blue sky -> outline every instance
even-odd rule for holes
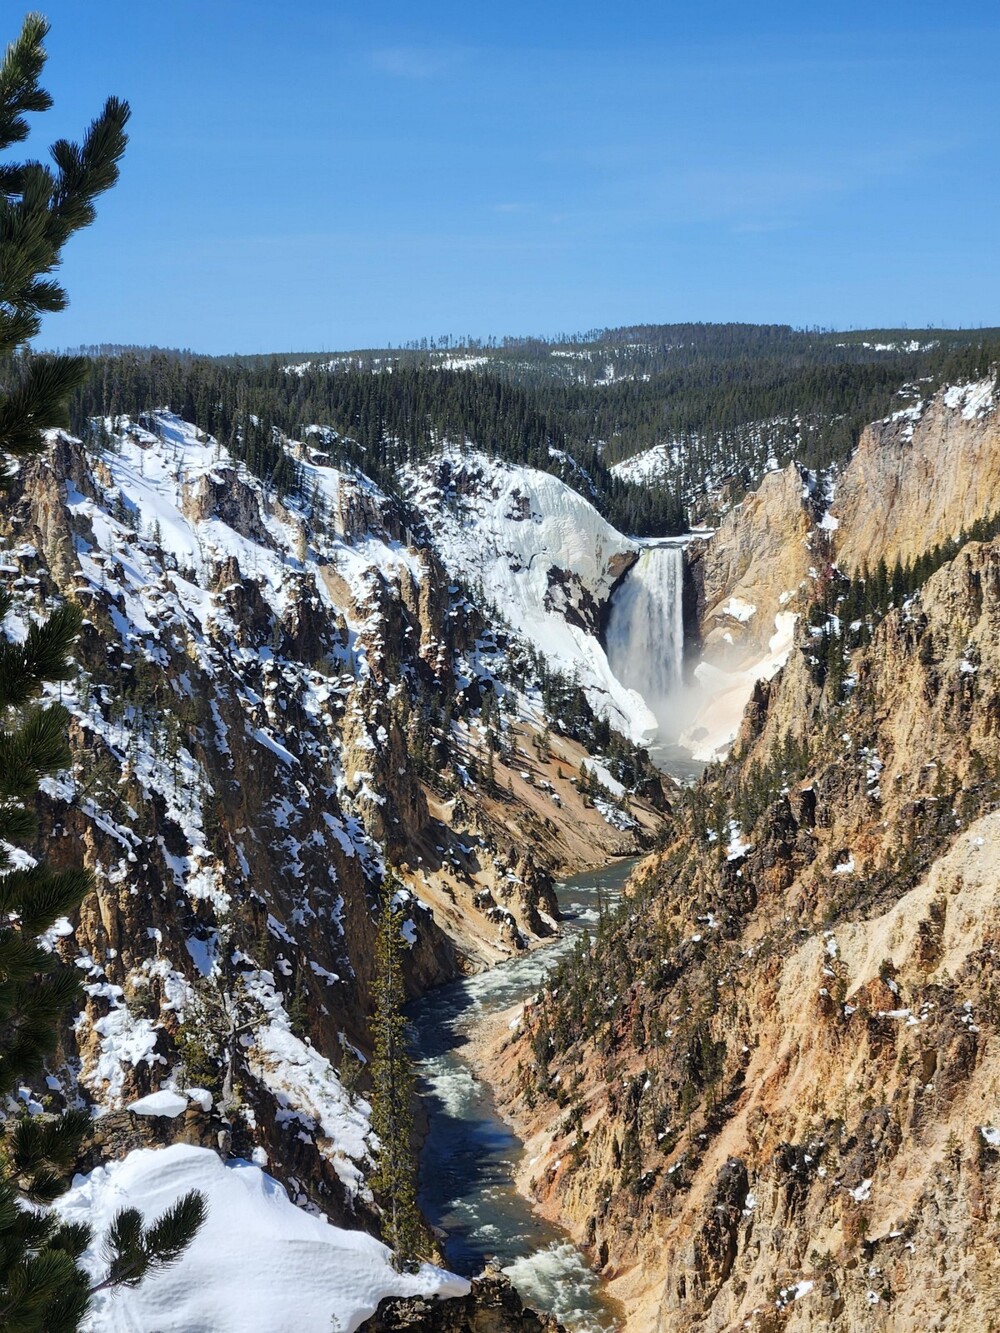
[[[573,331],[623,323],[735,319],[837,327],[1000,324],[1000,80],[1000,6],[977,0],[957,8],[923,0],[826,4],[548,0],[484,5],[431,0],[303,0],[291,7],[264,0],[53,1],[39,6],[52,22],[46,78],[57,107],[37,120],[34,153],[60,134],[76,138],[110,92],[132,103],[131,141],[118,188],[102,201],[97,223],[72,241],[62,270],[72,306],[46,323],[41,343],[52,346],[105,341],[187,346],[206,351],[318,350],[383,345],[422,336]],[[13,36],[20,12],[8,8],[3,41]]]

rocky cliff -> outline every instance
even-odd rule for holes
[[[388,1299],[382,1302],[377,1312],[360,1327],[357,1333],[401,1333],[405,1330],[422,1333],[566,1333],[553,1316],[540,1315],[525,1307],[508,1280],[495,1270],[472,1282],[469,1296],[443,1301],[420,1299]]]
[[[992,379],[947,387],[928,399],[918,398],[886,420],[867,427],[857,450],[838,481],[831,511],[839,526],[834,537],[835,556],[843,569],[857,572],[866,562],[872,570],[881,558],[891,566],[898,557],[906,564],[939,543],[943,543],[980,518],[991,518],[1000,506],[1000,417],[996,410],[996,389]]]
[[[412,518],[362,475],[339,472],[306,445],[285,442],[300,471],[295,493],[279,498],[210,439],[169,413],[105,422],[105,445],[91,450],[65,435],[54,436],[48,454],[24,466],[2,515],[5,568],[18,603],[5,628],[12,635],[62,597],[80,602],[88,619],[76,653],[81,674],[59,692],[72,717],[73,770],[43,787],[40,848],[51,861],[84,859],[96,874],[97,890],[49,943],[84,974],[86,1003],[64,1034],[62,1058],[42,1092],[54,1107],[81,1098],[98,1112],[89,1164],[140,1145],[186,1139],[266,1161],[299,1202],[310,1199],[336,1220],[376,1225],[366,1179],[371,1153],[364,1070],[378,890],[386,865],[394,867],[407,914],[407,981],[411,994],[529,946],[554,929],[552,875],[632,850],[650,838],[662,818],[642,797],[614,799],[605,814],[575,786],[586,750],[586,708],[572,734],[543,708],[540,683],[515,639],[500,632],[411,531]],[[163,1091],[180,1105],[170,1114],[133,1114],[135,1100]]]
[[[864,565],[910,563],[980,522],[997,517],[1000,486],[1000,426],[993,378],[944,387],[924,400],[914,386],[905,386],[900,395],[908,404],[888,418],[867,427],[851,460],[838,475],[813,476],[794,465],[765,475],[758,488],[727,512],[712,537],[689,547],[690,578],[696,592],[696,621],[704,656],[695,671],[698,686],[691,720],[681,740],[699,759],[712,760],[728,752],[756,682],[770,679],[787,658],[794,618],[810,606],[832,568],[859,575]]]
[[[765,475],[759,486],[726,514],[709,542],[691,547],[691,567],[697,590],[702,644],[705,655],[718,666],[738,666],[764,654],[775,631],[777,614],[799,610],[809,598],[810,571],[820,559],[813,547],[813,531],[816,517],[808,478],[795,464]]]
[[[996,885],[1000,854],[1000,737],[996,688],[1000,663],[1000,543],[970,543],[903,608],[889,613],[855,657],[842,690],[817,679],[812,637],[803,631],[783,673],[757,690],[732,761],[691,793],[677,841],[642,867],[621,910],[602,924],[592,949],[565,968],[499,1043],[495,1066],[527,1145],[523,1182],[548,1214],[568,1221],[628,1311],[628,1330],[970,1330],[990,1327],[1000,1307],[1000,1270],[989,1226],[1000,1205],[1000,1127],[996,1126],[1000,1044],[994,961],[1000,922]]]
[[[639,744],[646,744],[656,732],[657,721],[641,698],[616,680],[600,637],[609,594],[638,557],[640,547],[608,524],[582,494],[549,473],[503,463],[471,449],[444,451],[419,468],[408,469],[404,479],[408,494],[429,524],[434,548],[451,574],[477,590],[497,621],[501,620],[527,639],[552,669],[577,679],[594,711]]]

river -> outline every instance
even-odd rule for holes
[[[577,935],[597,921],[599,895],[615,900],[635,862],[631,860],[575,876],[556,887],[562,919],[559,939],[530,953],[520,955],[485,972],[435,990],[409,1006],[415,1064],[430,1122],[420,1159],[420,1205],[425,1217],[439,1231],[448,1266],[464,1276],[476,1275],[491,1257],[506,1271],[527,1304],[554,1315],[575,1333],[609,1333],[616,1328],[615,1318],[601,1295],[599,1282],[566,1235],[534,1213],[529,1203],[513,1187],[513,1172],[523,1146],[498,1113],[488,1087],[476,1079],[461,1053],[470,1033],[487,1017],[534,996],[549,968],[571,947]]]

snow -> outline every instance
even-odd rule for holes
[[[363,1232],[342,1230],[292,1204],[283,1186],[255,1165],[237,1159],[224,1164],[213,1151],[179,1143],[169,1148],[136,1150],[123,1159],[78,1178],[55,1207],[66,1220],[92,1225],[96,1236],[83,1261],[95,1278],[102,1273],[101,1238],[120,1207],[138,1206],[148,1223],[191,1189],[203,1191],[208,1203],[207,1220],[177,1266],[148,1277],[138,1288],[96,1295],[85,1333],[242,1333],[298,1333],[303,1330],[354,1332],[385,1296],[458,1296],[470,1290],[467,1281],[425,1263],[413,1275],[394,1272],[387,1247]]]
[[[873,1182],[871,1178],[866,1178],[855,1188],[848,1191],[856,1202],[864,1202],[868,1200]]]
[[[439,362],[441,369],[454,371],[473,369],[488,364],[488,358],[484,356],[467,355],[459,357],[449,357]]]
[[[944,392],[943,401],[946,408],[953,411],[960,411],[963,419],[972,420],[986,416],[995,409],[995,386],[992,378],[987,378],[980,381],[951,386]]]
[[[362,1165],[369,1160],[370,1106],[363,1098],[352,1098],[343,1087],[329,1059],[291,1031],[291,1021],[276,990],[272,973],[263,970],[244,974],[244,984],[263,1009],[268,1021],[256,1031],[248,1056],[250,1067],[262,1084],[269,1088],[277,1100],[279,1122],[308,1136],[332,1166],[350,1196],[367,1193]]]
[[[662,443],[611,466],[610,471],[621,480],[633,484],[648,484],[664,480],[683,460],[685,453],[685,445],[678,440],[667,443]]]
[[[979,1127],[981,1135],[985,1143],[991,1147],[1000,1148],[1000,1128],[985,1125]]]
[[[636,821],[628,814],[618,806],[599,797],[594,799],[594,808],[608,824],[620,831],[627,831],[636,827]]]
[[[134,1015],[125,1004],[123,989],[103,981],[85,983],[84,990],[93,999],[107,999],[111,1006],[107,1014],[93,1022],[92,1026],[100,1041],[96,1059],[82,1080],[96,1098],[105,1106],[120,1106],[127,1068],[145,1064],[163,1063],[163,1057],[156,1053],[157,1028],[148,1017]],[[81,1030],[88,1021],[85,1012],[77,1018],[77,1030]],[[95,967],[96,974],[103,975],[101,969]]]
[[[744,858],[754,845],[744,841],[741,830],[735,822],[730,822],[730,838],[727,848],[727,861],[735,861]]]
[[[622,799],[626,794],[626,789],[618,780],[614,778],[607,768],[597,760],[587,757],[582,762],[587,771],[593,774],[604,788],[617,798]]]
[[[909,440],[913,438],[915,428],[921,419],[927,405],[925,401],[920,400],[905,408],[898,410],[885,419],[886,422],[900,426],[900,437],[904,440]]]
[[[792,1285],[780,1289],[775,1304],[779,1310],[784,1309],[788,1304],[797,1301],[811,1292],[816,1284],[813,1280],[802,1279]]]
[[[138,1115],[149,1117],[161,1117],[174,1118],[184,1113],[188,1105],[188,1098],[168,1090],[161,1090],[129,1103],[127,1109]]]
[[[638,694],[622,685],[613,673],[597,634],[586,628],[580,607],[605,602],[628,557],[640,550],[639,545],[615,530],[583,496],[553,475],[527,467],[507,464],[471,450],[446,449],[426,464],[403,473],[408,495],[429,523],[436,548],[451,578],[482,588],[486,598],[513,628],[541,652],[551,666],[578,680],[594,710],[639,744],[647,744],[657,732],[657,720]]]
[[[728,600],[720,609],[721,614],[731,617],[741,623],[747,623],[756,613],[757,607],[735,596],[731,596]]]
[[[930,350],[938,346],[938,340],[922,343],[915,339],[910,339],[901,342],[881,343],[874,343],[863,341],[860,346],[869,350],[903,353],[913,353]],[[846,347],[852,345],[848,343],[837,343],[837,347]]]

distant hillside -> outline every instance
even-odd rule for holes
[[[591,499],[614,526],[637,535],[667,534],[717,510],[754,485],[764,472],[794,460],[820,471],[847,459],[868,422],[889,416],[941,385],[983,375],[1000,360],[1000,329],[819,331],[779,325],[679,324],[604,330],[557,339],[509,338],[484,344],[445,337],[398,349],[209,358],[161,349],[90,349],[91,375],[72,406],[72,427],[84,434],[89,418],[170,408],[221,440],[256,473],[284,490],[298,484],[274,432],[300,436],[308,425],[326,429],[326,447],[337,464],[358,466],[393,493],[400,467],[424,460],[444,442],[470,446],[493,457],[550,471]]]

